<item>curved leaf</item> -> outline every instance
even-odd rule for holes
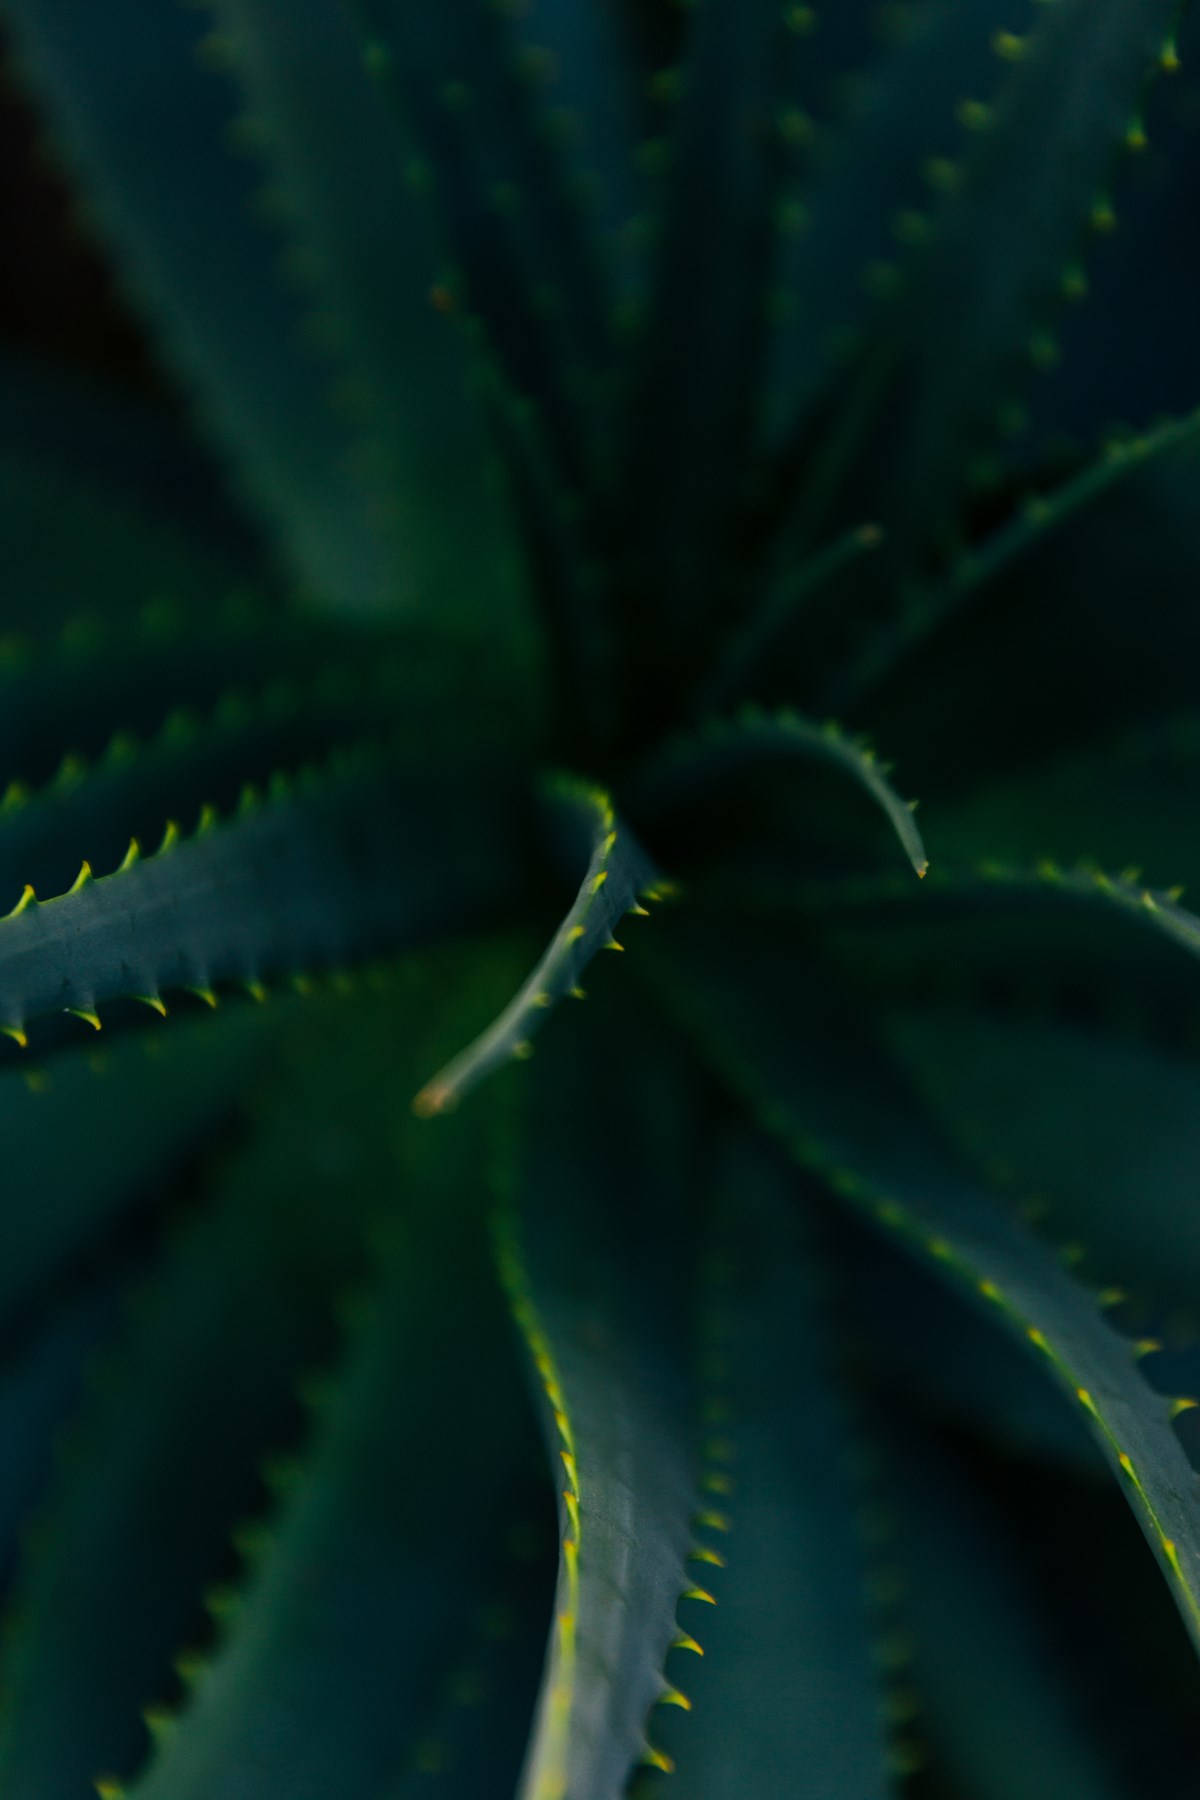
[[[1100,1036],[1062,1024],[957,1015],[940,1009],[930,1014],[900,1013],[888,1020],[886,1037],[949,1138],[978,1165],[1004,1171],[1006,1183],[1044,1204],[1046,1230],[1087,1253],[1087,1266],[1104,1282],[1139,1288],[1161,1305],[1191,1309],[1200,1283],[1200,1226],[1194,1200],[1200,1181],[1200,1066],[1142,1044]]]
[[[1016,517],[961,555],[944,581],[912,600],[902,616],[873,633],[841,671],[830,691],[830,701],[840,709],[861,706],[865,695],[952,614],[968,603],[976,592],[1027,554],[1047,534],[1099,499],[1110,487],[1156,460],[1191,444],[1200,434],[1200,410],[1150,428],[1136,437],[1114,439],[1087,468],[1049,491],[1029,494]]]
[[[766,383],[768,441],[782,447],[793,437],[847,339],[847,326],[860,326],[872,303],[872,269],[885,271],[895,251],[894,229],[927,197],[922,171],[928,159],[954,153],[961,135],[954,117],[955,106],[991,76],[988,36],[1007,16],[998,0],[946,0],[910,9],[876,67],[862,76],[844,122],[817,136],[812,168],[790,231],[781,232],[777,252],[777,314]]]
[[[525,1136],[501,1224],[499,1263],[544,1396],[545,1429],[560,1499],[561,1558],[554,1618],[542,1688],[519,1794],[527,1800],[619,1800],[633,1764],[643,1759],[668,1766],[647,1738],[649,1709],[671,1691],[661,1671],[677,1632],[676,1604],[693,1590],[686,1568],[698,1490],[689,1441],[688,1134],[696,1124],[677,1058],[653,1041],[648,1051],[629,1037],[629,1020],[618,1012],[584,1037],[573,1059],[546,1058],[523,1089]]]
[[[805,1795],[806,1800],[863,1800],[892,1793],[884,1721],[884,1694],[873,1655],[876,1626],[865,1599],[869,1568],[854,1520],[863,1498],[851,1476],[853,1433],[840,1385],[803,1196],[764,1141],[744,1132],[728,1141],[718,1162],[713,1281],[708,1328],[722,1377],[710,1387],[709,1408],[721,1418],[709,1441],[710,1483],[719,1490],[703,1520],[725,1566],[711,1575],[717,1606],[704,1633],[704,1659],[686,1671],[691,1710],[664,1723],[664,1741],[688,1794],[698,1800],[730,1800],[744,1793]]]
[[[884,813],[918,877],[925,877],[929,862],[913,815],[915,803],[902,802],[887,780],[887,770],[864,743],[846,735],[833,720],[819,726],[789,710],[769,714],[748,706],[732,721],[715,721],[694,736],[675,738],[640,767],[631,780],[630,804],[638,818],[662,815],[712,776],[760,761],[769,765],[792,756],[827,763],[854,779]]]
[[[1026,38],[1001,29],[991,39],[997,55],[1012,66],[993,106],[980,111],[971,149],[931,223],[928,244],[915,251],[897,327],[908,366],[887,410],[889,495],[885,521],[916,544],[940,528],[960,477],[965,453],[1015,364],[1043,354],[1039,332],[1058,293],[1063,273],[1135,118],[1143,88],[1171,42],[1178,0],[1060,0],[1040,10]]]
[[[420,177],[436,197],[450,246],[463,278],[463,302],[480,322],[509,385],[532,402],[543,420],[557,467],[577,484],[594,459],[597,447],[588,400],[602,400],[613,313],[608,271],[596,263],[579,198],[571,193],[564,152],[546,129],[537,83],[538,61],[521,63],[508,14],[474,0],[450,0],[436,8],[413,9],[395,0],[357,0],[369,31],[368,66],[376,81],[402,111],[426,160]]]
[[[353,431],[331,402],[334,368],[327,353],[303,344],[306,301],[280,278],[278,229],[265,227],[255,203],[262,178],[229,147],[237,115],[236,90],[200,56],[222,51],[219,38],[205,44],[203,20],[181,8],[156,9],[151,17],[135,0],[121,0],[100,13],[88,8],[48,11],[34,0],[13,0],[6,10],[33,88],[43,98],[62,149],[87,179],[91,208],[120,254],[127,282],[185,381],[194,386],[201,420],[233,460],[236,476],[277,534],[286,564],[303,588],[361,611],[380,613],[393,604],[396,575],[373,515],[370,473],[353,464]],[[387,164],[361,171],[367,184],[387,177]],[[297,32],[298,51],[311,27]],[[363,81],[365,103],[377,104]]]
[[[374,1064],[365,1119],[375,1154],[362,1197],[374,1208],[392,1202],[377,1245],[375,1291],[355,1308],[344,1368],[318,1403],[313,1445],[256,1550],[248,1581],[222,1642],[134,1791],[139,1799],[312,1800],[330,1793],[371,1800],[438,1753],[428,1733],[438,1726],[444,1695],[502,1566],[506,1529],[529,1487],[536,1447],[487,1249],[478,1176],[479,1140],[469,1127],[430,1153],[430,1139],[413,1125],[397,1147],[381,1087],[393,1079],[389,1059],[364,1042]],[[510,1765],[487,1773],[491,1791],[511,1790],[521,1743],[509,1725]],[[527,1692],[515,1696],[518,1721],[532,1702],[537,1665],[529,1660]],[[543,1622],[549,1602],[548,1584],[540,1593]]]
[[[753,945],[722,938],[717,961],[709,933],[678,934],[669,958],[660,950],[660,967],[668,967],[674,1006],[692,1023],[715,1066],[754,1104],[766,1126],[864,1216],[969,1294],[1032,1353],[1081,1410],[1163,1570],[1188,1632],[1200,1645],[1200,1502],[1197,1481],[1173,1427],[1173,1404],[1151,1388],[1136,1366],[1137,1346],[1120,1337],[1057,1257],[993,1198],[947,1149],[896,1071],[876,1051],[855,1016],[852,993],[829,992],[821,964],[797,957],[793,945],[760,936]],[[801,1035],[791,1028],[799,1003],[814,1023]]]
[[[180,841],[171,826],[156,854],[142,861],[135,841],[119,871],[95,880],[85,863],[73,888],[59,898],[39,903],[29,887],[0,927],[0,1028],[22,1043],[28,1022],[65,1009],[98,1024],[97,1007],[116,998],[137,997],[160,1007],[162,988],[184,987],[210,996],[214,983],[241,983],[255,990],[264,977],[322,966],[427,936],[511,894],[513,876],[502,816],[481,814],[466,844],[457,835],[463,820],[443,790],[434,800],[419,770],[402,775],[374,752],[341,757],[327,772],[275,786],[265,801],[250,793],[234,818],[223,824],[203,815],[195,836]]]
[[[357,595],[327,584],[321,598],[333,606],[373,600],[376,608],[437,621],[502,615],[514,605],[518,554],[494,449],[486,438],[481,393],[470,387],[467,337],[439,309],[441,261],[426,200],[406,174],[413,162],[407,139],[371,84],[350,9],[334,0],[307,0],[301,14],[283,14],[267,0],[211,0],[214,21],[245,106],[237,124],[286,218],[291,258],[329,345],[355,471],[370,504],[378,593]]]
[[[233,1110],[258,1058],[268,1049],[277,1022],[256,1009],[246,1009],[215,1031],[207,1018],[180,1025],[167,1040],[136,1038],[119,1041],[100,1055],[82,1045],[57,1057],[52,1068],[7,1069],[0,1076],[0,1127],[7,1198],[0,1219],[0,1334],[19,1333],[35,1307],[51,1296],[64,1305],[64,1289],[115,1232],[198,1149]]]
[[[556,825],[563,833],[566,851],[580,854],[587,843],[590,853],[583,882],[549,947],[521,988],[492,1024],[427,1082],[413,1100],[414,1111],[425,1117],[452,1109],[466,1093],[504,1063],[530,1055],[531,1039],[557,1001],[567,995],[582,996],[578,978],[600,948],[623,949],[612,934],[625,914],[645,912],[638,897],[657,898],[656,875],[650,862],[626,828],[620,825],[605,792],[573,782],[558,782],[547,791]]]

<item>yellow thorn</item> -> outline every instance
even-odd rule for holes
[[[526,1039],[515,1041],[512,1047],[512,1055],[516,1060],[525,1061],[532,1057],[534,1050],[532,1043]]]
[[[1126,1452],[1120,1452],[1117,1458],[1119,1465],[1125,1474],[1132,1477],[1134,1473],[1132,1461]]]
[[[1037,1327],[1029,1327],[1026,1334],[1029,1340],[1038,1348],[1044,1351],[1048,1351],[1048,1346],[1047,1341],[1043,1333]]]
[[[593,894],[598,893],[605,884],[608,878],[608,870],[600,870],[594,878],[591,884],[591,891]]]
[[[1169,1417],[1174,1418],[1187,1411],[1196,1408],[1200,1403],[1197,1399],[1189,1396],[1179,1396],[1172,1400],[1169,1407]]]
[[[681,1597],[685,1599],[697,1600],[712,1605],[716,1605],[716,1601],[713,1595],[706,1590],[697,1586],[685,1590]]]
[[[692,1703],[689,1698],[673,1685],[667,1685],[659,1696],[658,1704],[675,1706],[686,1711],[692,1710]]]
[[[695,1523],[700,1527],[714,1530],[724,1533],[729,1533],[731,1529],[731,1523],[727,1515],[714,1509],[702,1509],[696,1516]]]
[[[118,868],[117,873],[123,873],[131,869],[141,858],[141,849],[137,837],[131,837],[124,857]]]
[[[569,944],[579,941],[585,934],[585,927],[581,924],[576,924],[565,933],[564,941]]]
[[[167,1017],[167,1007],[159,994],[152,995],[135,995],[131,997],[149,1007],[162,1017]]]
[[[258,978],[248,978],[243,983],[244,989],[251,999],[258,1003],[264,1003],[268,996],[266,987]]]
[[[100,1800],[125,1800],[126,1790],[122,1783],[113,1777],[102,1776],[95,1778],[93,1785]]]
[[[614,939],[610,937],[603,947],[609,950],[623,952],[625,947]]]
[[[681,1632],[672,1640],[671,1649],[686,1650],[702,1657],[705,1653],[702,1647],[689,1633]]]
[[[88,1024],[96,1031],[100,1031],[102,1027],[101,1021],[96,1011],[85,1008],[67,1007],[65,1011],[79,1018]]]
[[[672,1759],[659,1749],[647,1743],[643,1752],[642,1762],[646,1765],[657,1769],[664,1773],[670,1774],[674,1772],[675,1765]]]
[[[196,835],[204,835],[212,831],[219,823],[219,814],[216,807],[210,803],[204,803],[200,810],[196,830]]]
[[[4,917],[10,919],[17,918],[32,906],[36,904],[36,894],[33,886],[27,883],[23,888],[21,896],[16,903]]]
[[[185,990],[195,996],[212,1009],[216,1009],[218,1005],[218,996],[210,987],[203,985],[195,985],[185,984]]]
[[[9,1024],[0,1025],[0,1033],[10,1038],[23,1050],[27,1047],[27,1035],[23,1027]]]
[[[66,898],[77,894],[93,880],[93,872],[90,864],[86,859],[81,862],[79,871],[72,885],[66,892]]]
[[[701,1482],[702,1488],[707,1492],[726,1497],[732,1494],[734,1490],[734,1482],[732,1477],[723,1471],[712,1470],[705,1473]]]
[[[1080,1404],[1092,1415],[1096,1417],[1096,1407],[1090,1392],[1082,1387],[1077,1387],[1076,1392],[1076,1397]]]
[[[581,1001],[586,998],[586,991],[582,986],[576,985],[569,988],[569,996]]]
[[[687,1552],[687,1559],[722,1568],[726,1566],[726,1559],[718,1552],[706,1546],[695,1546]]]
[[[1163,1347],[1162,1341],[1152,1338],[1144,1338],[1135,1341],[1132,1346],[1133,1354],[1139,1359],[1161,1351]]]
[[[629,908],[630,915],[641,917],[650,917],[650,911],[636,902]]]
[[[163,837],[156,855],[162,855],[171,849],[180,838],[180,829],[177,822],[173,820],[168,820],[165,827]]]

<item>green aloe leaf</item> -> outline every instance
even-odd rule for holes
[[[4,1653],[0,1781],[13,1797],[72,1800],[100,1775],[131,1773],[146,1748],[140,1709],[170,1693],[172,1656],[203,1624],[201,1592],[223,1574],[229,1531],[257,1503],[262,1457],[290,1441],[298,1428],[296,1381],[330,1347],[333,1293],[357,1273],[353,1232],[331,1238],[328,1219],[349,1217],[352,1190],[306,1176],[296,1118],[288,1112],[219,1178],[212,1208],[178,1228],[107,1355],[71,1437],[17,1587],[15,1616]]]
[[[211,1661],[198,1673],[190,1700],[133,1790],[141,1800],[259,1796],[377,1795],[449,1755],[455,1744],[430,1735],[445,1723],[444,1699],[505,1567],[507,1529],[527,1501],[537,1448],[489,1257],[478,1168],[483,1114],[448,1147],[411,1122],[401,1136],[380,1128],[389,1115],[380,1095],[395,1066],[364,1038],[370,1097],[362,1112],[374,1154],[359,1197],[373,1209],[385,1208],[374,1238],[372,1283],[354,1309],[342,1365],[318,1393],[311,1446],[291,1480],[277,1514],[264,1522],[240,1599]],[[491,1746],[498,1752],[507,1735],[511,1766],[487,1768],[483,1793],[511,1791],[522,1742],[511,1718]],[[527,1716],[536,1682],[536,1661],[525,1659],[527,1690],[512,1696],[518,1721]],[[345,1190],[335,1182],[327,1199],[340,1208]],[[544,1587],[540,1607],[544,1627],[550,1592]]]
[[[658,276],[634,351],[624,422],[622,496],[631,569],[627,584],[644,630],[646,594],[660,595],[656,624],[680,659],[730,585],[733,519],[754,421],[750,407],[762,354],[771,235],[781,146],[771,127],[791,37],[775,0],[711,0],[692,16],[678,81],[656,249]],[[706,380],[696,381],[696,368],[705,367]]]
[[[394,0],[359,0],[367,31],[368,65],[385,97],[397,107],[423,158],[421,178],[436,197],[448,244],[461,276],[460,302],[477,320],[506,385],[530,399],[544,424],[556,467],[577,483],[591,462],[595,436],[582,427],[581,409],[588,400],[603,402],[613,316],[609,274],[596,254],[582,197],[571,189],[569,158],[547,125],[548,106],[539,90],[539,60],[522,59],[513,24],[504,11],[473,0],[449,0],[444,7],[413,9]]]
[[[290,254],[329,345],[332,371],[360,482],[371,499],[381,585],[376,604],[404,616],[458,617],[485,590],[497,615],[514,604],[517,555],[500,468],[487,437],[479,384],[470,385],[467,340],[437,306],[443,272],[431,208],[407,173],[412,150],[394,115],[380,100],[364,67],[361,39],[349,10],[329,0],[308,0],[301,19],[281,15],[267,0],[213,0],[214,29],[243,100],[236,127],[286,217]],[[456,527],[465,515],[472,519],[469,532]],[[339,121],[354,118],[353,133]]]
[[[161,1008],[162,989],[187,988],[212,997],[215,983],[239,983],[256,991],[263,980],[403,946],[475,911],[485,895],[494,903],[511,879],[501,817],[481,818],[475,840],[464,846],[449,815],[438,812],[423,781],[370,751],[340,758],[336,767],[275,785],[266,800],[250,792],[228,822],[203,814],[194,836],[182,840],[170,825],[160,848],[143,860],[135,840],[117,872],[94,879],[86,862],[73,888],[56,899],[38,902],[30,887],[0,927],[0,1026],[22,1043],[28,1023],[57,1012],[75,1012],[98,1028],[98,1007],[114,999],[139,998]]]
[[[704,1658],[686,1670],[690,1710],[665,1724],[663,1739],[685,1789],[698,1800],[724,1800],[747,1790],[833,1800],[891,1794],[884,1694],[874,1656],[879,1627],[867,1603],[869,1566],[855,1520],[866,1498],[851,1473],[856,1430],[838,1380],[829,1307],[800,1184],[764,1142],[741,1130],[729,1136],[718,1159],[708,1299],[708,1488],[705,1537],[726,1564],[711,1575],[717,1606],[704,1632]]]
[[[927,201],[928,159],[956,155],[962,142],[954,108],[992,80],[989,34],[1004,22],[1004,9],[993,0],[947,0],[906,10],[875,65],[861,76],[843,119],[817,134],[811,170],[779,241],[776,277],[776,325],[772,337],[765,419],[768,440],[781,448],[789,442],[829,374],[831,364],[865,322],[874,290],[886,284],[900,239],[912,229],[911,218]]]
[[[1200,1641],[1200,1517],[1194,1501],[1195,1477],[1174,1428],[1173,1402],[1153,1391],[1136,1364],[1137,1346],[1121,1337],[1102,1315],[1096,1301],[1049,1250],[951,1153],[899,1074],[855,1025],[853,993],[824,989],[820,966],[764,934],[712,959],[712,937],[698,932],[686,949],[678,931],[671,957],[674,1002],[700,1035],[715,1066],[756,1106],[764,1124],[865,1217],[968,1294],[1031,1351],[1084,1416],[1153,1550],[1193,1641]],[[818,1027],[798,1037],[789,1024],[799,1005]]]
[[[682,1069],[667,1043],[637,1046],[628,1034],[629,1013],[614,1008],[614,1016],[596,1020],[574,1059],[546,1058],[533,1068],[525,1097],[524,1142],[502,1171],[507,1192],[500,1224],[500,1267],[543,1394],[546,1436],[560,1504],[561,1562],[545,1673],[519,1793],[530,1800],[618,1800],[633,1766],[644,1759],[668,1766],[648,1732],[651,1707],[674,1696],[662,1666],[680,1631],[675,1609],[685,1597],[710,1598],[687,1571],[699,1480],[687,1429],[691,1394],[690,1248],[686,1145],[697,1121]]]
[[[1137,435],[1115,437],[1081,472],[1055,486],[1029,492],[1015,517],[963,553],[945,579],[911,599],[901,616],[873,631],[841,672],[829,698],[836,707],[860,706],[874,685],[903,664],[923,640],[975,599],[978,593],[1039,547],[1042,539],[1102,499],[1108,491],[1161,458],[1172,458],[1193,446],[1200,433],[1200,410],[1154,426]]]
[[[618,821],[607,793],[578,782],[562,779],[547,785],[548,810],[566,858],[581,860],[586,847],[587,867],[575,899],[534,970],[495,1020],[424,1085],[413,1101],[414,1111],[426,1117],[451,1109],[479,1082],[514,1058],[522,1060],[532,1053],[531,1039],[555,1004],[565,996],[584,997],[578,980],[600,949],[624,949],[613,934],[627,914],[645,914],[639,899],[659,897],[657,872],[628,829]]]
[[[57,1057],[51,1067],[7,1068],[0,1076],[0,1127],[10,1199],[0,1220],[0,1324],[7,1335],[49,1294],[59,1294],[72,1265],[95,1254],[121,1222],[137,1214],[138,1205],[157,1194],[181,1165],[208,1142],[237,1105],[241,1090],[271,1040],[273,1021],[248,1007],[221,1032],[211,1032],[207,1018],[183,1024],[165,1040],[137,1037],[106,1044],[102,1053],[81,1045]]]
[[[850,777],[882,811],[918,877],[926,875],[929,862],[914,817],[915,804],[902,800],[888,781],[888,769],[865,742],[847,735],[833,720],[819,725],[787,709],[772,714],[748,706],[733,720],[713,721],[696,734],[671,739],[631,777],[630,803],[637,817],[651,819],[667,813],[697,792],[706,793],[714,780],[749,765],[777,766],[791,758],[825,764]]]
[[[973,145],[930,225],[929,243],[915,251],[899,313],[903,369],[901,413],[887,409],[892,496],[885,521],[915,540],[945,525],[944,511],[959,485],[962,461],[1019,360],[1044,356],[1041,333],[1077,244],[1135,121],[1143,88],[1172,44],[1177,0],[1058,0],[1040,10],[1026,37],[998,30],[991,41],[998,57],[1012,67],[994,102],[979,115]]]
[[[1043,1203],[1045,1230],[1060,1242],[1078,1245],[1088,1253],[1088,1265],[1102,1282],[1138,1287],[1163,1306],[1191,1307],[1200,1277],[1200,1227],[1192,1200],[1200,1174],[1200,1125],[1196,1111],[1200,1066],[1147,1045],[1048,1021],[963,1016],[939,1011],[897,1014],[887,1023],[887,1037],[949,1137],[978,1164],[1003,1170],[1011,1188]]]
[[[17,0],[7,9],[31,83],[44,99],[64,154],[89,176],[92,213],[123,252],[126,279],[183,379],[195,390],[202,421],[231,460],[236,477],[273,528],[287,568],[304,588],[360,611],[380,613],[396,603],[397,572],[373,515],[371,490],[351,456],[355,431],[330,400],[337,364],[303,338],[309,301],[279,274],[281,234],[253,204],[264,183],[253,162],[234,154],[230,141],[240,109],[236,90],[220,67],[222,44],[207,37],[203,16],[175,8],[148,19],[135,4],[58,14]],[[360,171],[367,184],[388,178],[389,161],[384,158]],[[294,37],[295,55],[305,55],[307,30]],[[402,192],[402,172],[391,160],[392,179]],[[127,54],[111,54],[118,40]]]

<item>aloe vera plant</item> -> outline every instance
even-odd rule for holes
[[[1145,307],[1183,313],[1196,98],[1175,0],[957,0],[819,9],[772,0],[210,0],[198,7],[3,0],[17,70],[131,309],[227,488],[214,498],[173,421],[10,354],[0,514],[15,576],[0,650],[2,1143],[0,1796],[5,1800],[608,1799],[618,1796],[1144,1800],[1195,1784],[1200,1593],[1198,917],[1177,884],[1197,874],[1200,423],[1192,332],[1135,337]]]

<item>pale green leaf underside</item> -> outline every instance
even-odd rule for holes
[[[663,1761],[648,1737],[648,1713],[669,1690],[662,1666],[678,1631],[675,1607],[691,1586],[686,1567],[698,1489],[688,1428],[690,1409],[686,1147],[695,1124],[669,1044],[640,1047],[633,1017],[624,1010],[579,1034],[574,1057],[543,1058],[524,1091],[526,1140],[500,1230],[500,1267],[543,1394],[549,1452],[560,1499],[561,1559],[555,1613],[542,1687],[519,1793],[523,1800],[617,1800],[638,1760]]]

